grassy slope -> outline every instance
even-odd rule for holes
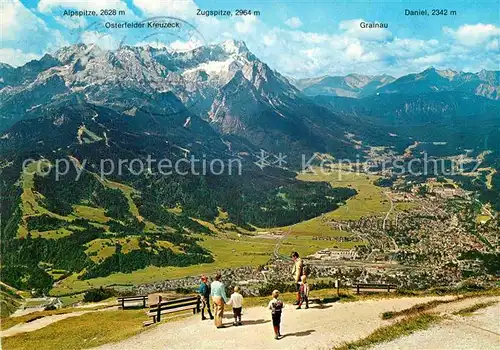
[[[150,283],[160,280],[178,278],[206,273],[210,274],[218,269],[242,266],[257,266],[265,264],[271,257],[278,241],[260,233],[271,231],[282,231],[287,233],[290,227],[285,227],[273,229],[257,229],[257,233],[252,233],[225,222],[225,213],[221,212],[216,220],[215,224],[196,220],[218,234],[214,236],[197,236],[202,240],[199,244],[213,253],[215,263],[194,265],[187,267],[157,267],[151,266],[128,274],[116,273],[104,278],[97,278],[83,281],[77,279],[76,275],[71,276],[63,281],[51,291],[55,295],[82,291],[91,287],[96,287],[114,284],[131,285]],[[317,236],[328,237],[350,236],[347,232],[335,230],[325,224],[325,220],[336,219],[353,219],[369,215],[382,215],[388,211],[390,206],[381,188],[375,186],[372,182],[378,178],[374,176],[360,175],[342,170],[340,180],[337,172],[317,175],[309,174],[299,174],[298,179],[306,181],[329,181],[333,187],[350,187],[359,191],[356,196],[348,200],[346,204],[336,210],[315,218],[293,225],[291,233],[285,236],[280,246],[279,253],[287,255],[293,250],[300,251],[302,255],[308,255],[322,249],[336,245],[342,248],[352,248],[365,242],[345,242],[341,243],[325,240],[313,240]],[[99,252],[101,257],[112,252]],[[236,229],[244,233],[239,235]],[[176,212],[182,208],[175,208]]]
[[[32,216],[44,214],[63,220],[68,221],[72,220],[75,217],[65,217],[51,212],[39,205],[38,200],[43,198],[43,196],[33,190],[34,182],[34,174],[39,170],[43,170],[46,165],[47,167],[47,161],[40,160],[32,163],[28,166],[21,176],[21,182],[23,191],[21,196],[23,219],[18,229],[18,237],[26,237],[28,230],[25,220],[28,216]],[[47,234],[53,238],[57,237],[55,232],[47,231]],[[44,234],[36,232],[35,235],[44,237]]]
[[[211,273],[217,269],[244,266],[258,266],[266,263],[272,255],[278,240],[258,233],[269,230],[258,229],[257,234],[248,232],[225,222],[225,213],[221,212],[214,224],[198,221],[216,232],[217,236],[200,236],[202,246],[212,252],[215,262],[210,264],[202,264],[179,268],[161,267],[150,267],[128,274],[116,273],[104,278],[97,278],[84,281],[78,280],[76,275],[71,276],[61,282],[53,291],[54,295],[78,292],[94,287],[118,284],[126,285],[148,283],[164,279],[178,278],[203,273]],[[382,215],[391,208],[382,190],[372,184],[376,177],[357,174],[345,171],[322,174],[299,174],[297,178],[306,181],[328,181],[335,187],[349,187],[357,190],[358,194],[347,201],[346,205],[324,215],[294,225],[290,234],[285,236],[280,245],[280,253],[287,255],[294,249],[305,255],[311,254],[319,250],[336,245],[343,248],[350,248],[365,242],[351,242],[339,243],[326,240],[313,240],[319,236],[328,237],[349,236],[348,233],[332,229],[324,222],[333,219],[355,219],[368,215]],[[86,218],[98,224],[105,224],[109,219],[102,208],[94,208],[82,205],[74,206],[74,213],[66,217],[49,212],[38,204],[35,198],[38,194],[32,192],[33,178],[24,174],[23,183],[23,201],[24,215],[34,215],[45,213],[67,221],[79,217]],[[112,255],[115,249],[111,237],[109,241],[97,240],[88,244],[87,253],[94,253],[91,259],[98,261]],[[137,192],[133,188],[119,183],[99,179],[106,186],[121,190],[128,200],[131,213],[139,219],[143,221],[132,199],[132,195]],[[73,232],[67,229],[43,232],[44,237],[56,238]],[[154,224],[147,223],[145,232],[156,228]],[[289,226],[271,230],[279,230],[289,233]],[[134,249],[132,239],[129,248]],[[241,235],[236,230],[246,233]],[[39,235],[35,231],[31,234]]]
[[[347,187],[352,188],[358,191],[357,195],[347,200],[346,205],[341,207],[334,211],[324,215],[330,219],[355,220],[365,216],[372,215],[376,215],[387,212],[390,208],[390,204],[384,194],[383,189],[374,185],[373,182],[380,177],[364,174],[360,174],[339,170],[335,170],[330,173],[322,173],[318,171],[318,174],[303,173],[298,176],[298,179],[306,181],[327,181],[334,187]]]
[[[16,311],[21,304],[23,298],[14,296],[10,293],[8,293],[2,290],[0,290],[0,317],[4,318],[9,316],[11,314]]]
[[[17,310],[22,303],[24,296],[22,292],[0,281],[0,318],[6,318]]]
[[[316,173],[302,173],[297,176],[298,180],[309,181],[325,181],[330,183],[332,187],[343,187],[352,188],[356,190],[358,194],[347,200],[346,204],[333,211],[324,214],[318,217],[290,226],[280,228],[280,230],[286,233],[290,230],[290,234],[284,239],[283,244],[280,248],[280,253],[287,255],[291,249],[305,252],[303,254],[309,254],[317,250],[311,249],[311,242],[323,242],[321,241],[312,241],[313,237],[344,237],[352,235],[346,232],[334,229],[326,223],[333,220],[355,220],[365,216],[375,215],[376,216],[383,216],[390,208],[390,204],[387,198],[383,193],[383,189],[372,184],[379,177],[362,174],[358,174],[342,170],[335,170],[326,174],[315,168]],[[366,244],[360,241],[356,242],[336,243],[334,244],[342,248],[351,248],[356,245]],[[327,247],[332,247],[332,242],[324,241]]]
[[[61,322],[57,322],[39,330],[2,339],[2,345],[3,349],[35,349],[39,350],[64,349],[77,349],[94,347],[106,343],[121,340],[136,334],[146,329],[142,324],[146,317],[143,310],[119,310],[115,311],[107,311],[92,313],[88,313],[81,316],[68,318]]]

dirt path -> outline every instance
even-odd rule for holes
[[[289,227],[289,229],[286,234],[282,235],[278,240],[276,244],[274,249],[273,254],[276,259],[280,259],[280,255],[279,250],[284,239],[291,234],[292,229],[295,224]]]
[[[274,340],[269,310],[262,307],[244,308],[243,325],[239,327],[230,326],[224,329],[216,329],[211,321],[201,321],[197,315],[180,321],[165,323],[145,332],[121,342],[103,346],[99,349],[158,349],[162,348],[175,349],[225,349],[329,349],[344,342],[352,341],[365,337],[378,328],[395,321],[382,320],[380,314],[385,311],[395,311],[405,309],[417,304],[437,299],[449,299],[453,297],[425,297],[361,301],[359,302],[326,304],[322,308],[315,304],[309,309],[296,310],[292,305],[285,305],[282,322],[282,331],[284,338],[280,340]],[[232,321],[230,314],[225,314],[225,324],[230,325]]]
[[[0,331],[0,337],[7,337],[16,335],[20,333],[32,332],[45,327],[53,323],[63,320],[67,318],[80,316],[87,313],[95,312],[99,312],[109,310],[116,310],[115,306],[110,308],[103,309],[97,310],[87,310],[49,316],[39,318],[27,323],[18,324],[12,327],[2,331]]]
[[[497,304],[478,311],[472,316],[460,317],[462,316],[454,316],[431,328],[424,331],[418,332],[403,338],[397,339],[391,342],[380,344],[373,348],[377,350],[394,349],[414,349],[417,347],[423,349],[437,349],[441,350],[446,349],[493,349],[500,349],[500,308]],[[479,302],[476,300],[472,305]]]

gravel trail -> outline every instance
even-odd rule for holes
[[[428,329],[387,343],[379,344],[371,349],[375,350],[398,349],[398,350],[409,349],[437,349],[442,350],[479,349],[483,350],[492,349],[500,349],[500,309],[498,303],[487,308],[477,311],[471,316],[453,316],[439,324]]]
[[[417,304],[437,299],[446,300],[452,297],[425,297],[361,301],[357,302],[325,304],[322,308],[318,305],[313,305],[307,310],[297,310],[291,305],[286,305],[282,316],[282,333],[285,337],[277,341],[273,337],[273,332],[269,311],[263,307],[243,308],[243,325],[238,327],[230,326],[224,329],[216,329],[211,321],[201,321],[199,316],[194,316],[178,321],[164,323],[145,332],[118,343],[103,345],[100,349],[230,349],[329,349],[337,345],[365,337],[378,328],[395,321],[382,320],[380,316],[384,311],[395,311],[405,309]],[[225,312],[225,324],[232,325],[231,314]]]

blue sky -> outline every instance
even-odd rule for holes
[[[288,76],[300,78],[327,75],[344,75],[349,73],[401,75],[420,71],[430,66],[475,72],[482,69],[499,70],[500,9],[498,1],[441,1],[439,6],[430,1],[368,1],[226,0],[38,0],[2,0],[1,16],[0,61],[17,66],[64,46],[79,42],[94,43],[106,49],[115,49],[121,44],[163,46],[176,50],[186,50],[200,45],[216,43],[228,39],[244,40],[251,51],[273,68]],[[197,28],[198,32],[187,30],[178,32],[126,29],[105,29],[101,24],[107,21],[140,21],[154,16],[171,16],[183,19]],[[90,18],[62,16],[64,9],[94,10],[112,8],[125,10],[126,16]],[[226,10],[247,9],[260,11],[260,16],[236,17],[202,17],[195,15],[198,8],[205,10]],[[457,14],[445,16],[405,16],[404,9],[426,9],[430,12],[434,8],[455,10]],[[362,29],[359,25],[360,21],[388,23],[388,29]]]

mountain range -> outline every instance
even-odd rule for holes
[[[5,130],[20,120],[32,118],[46,112],[50,108],[68,105],[68,100],[110,108],[126,115],[132,115],[141,110],[153,115],[169,116],[169,122],[191,128],[196,124],[208,126],[222,135],[238,136],[251,145],[276,151],[295,149],[311,151],[329,151],[349,149],[349,141],[343,137],[344,122],[322,107],[305,98],[288,80],[255,57],[242,42],[228,41],[218,45],[202,47],[186,53],[172,53],[165,49],[156,49],[149,47],[123,47],[114,52],[104,51],[95,46],[77,45],[61,49],[52,56],[46,55],[40,60],[31,62],[17,69],[4,65],[0,68],[0,76],[3,86],[0,92],[0,130]]]
[[[389,94],[394,93],[416,95],[426,93],[454,91],[477,95],[496,100],[500,98],[500,71],[491,71],[483,70],[477,73],[461,72],[450,70],[438,70],[431,67],[419,73],[406,75],[397,79],[388,75],[371,76],[356,74],[350,74],[346,76],[326,76],[318,78],[293,80],[294,84],[304,93],[309,96],[322,95],[358,98],[378,94]]]
[[[288,79],[257,58],[242,42],[230,40],[217,45],[204,46],[188,52],[172,52],[166,49],[124,46],[114,52],[103,50],[94,45],[79,44],[63,48],[18,68],[4,64],[0,65],[0,131],[6,131],[20,121],[39,118],[43,115],[57,118],[60,109],[84,104],[106,108],[125,117],[126,121],[117,116],[113,121],[128,124],[144,133],[154,133],[168,125],[179,130],[171,133],[175,137],[185,134],[187,128],[199,138],[223,136],[225,145],[231,144],[231,150],[265,149],[272,152],[302,153],[307,152],[327,152],[342,156],[351,156],[359,151],[359,145],[346,135],[354,134],[364,141],[363,145],[391,143],[402,148],[409,140],[387,136],[396,133],[386,121],[397,116],[403,123],[408,122],[399,111],[389,112],[386,107],[404,101],[405,111],[411,115],[422,111],[447,112],[452,120],[459,99],[469,96],[482,96],[488,99],[475,99],[475,104],[466,106],[467,115],[489,114],[490,100],[498,100],[500,71],[482,71],[477,74],[429,69],[417,74],[412,74],[396,79],[387,75],[371,76],[352,74],[342,77],[327,77],[297,80]],[[384,95],[382,105],[369,102],[360,109],[359,104],[351,99],[325,103],[323,96],[332,96],[376,99],[377,95]],[[5,132],[2,137],[2,148],[9,149],[28,140],[15,140],[14,132]],[[461,96],[442,100],[436,105],[434,92]],[[86,124],[88,128],[102,128],[102,124],[94,118]],[[393,113],[381,124],[380,116]]]
[[[325,76],[317,78],[302,79],[292,80],[296,87],[300,89],[304,94],[311,96],[322,95],[348,97],[356,98],[373,94],[380,88],[397,80],[393,77],[388,75],[371,76],[358,74],[350,74],[346,76]]]

